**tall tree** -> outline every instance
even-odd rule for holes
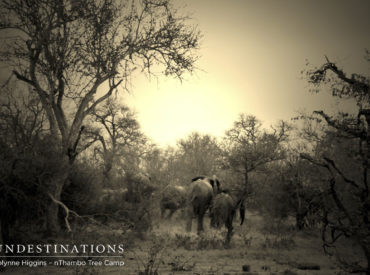
[[[323,111],[315,111],[314,116],[327,124],[327,129],[313,154],[302,154],[301,157],[326,170],[327,180],[326,193],[326,201],[331,205],[324,208],[324,221],[322,238],[326,249],[333,248],[342,238],[349,238],[361,248],[368,264],[362,264],[357,258],[353,261],[347,257],[340,257],[340,250],[336,250],[338,258],[346,270],[352,273],[363,273],[370,274],[370,233],[369,212],[370,208],[369,187],[370,135],[369,129],[370,117],[370,78],[357,74],[352,74],[350,77],[334,63],[327,60],[321,67],[308,72],[308,81],[312,83],[316,92],[328,85],[334,97],[343,98],[352,98],[356,103],[358,108],[354,114],[339,113],[334,116],[329,115]]]
[[[225,137],[225,165],[244,177],[244,185],[247,189],[249,184],[248,179],[249,173],[271,162],[285,158],[284,150],[281,143],[287,139],[290,128],[284,121],[280,122],[276,130],[274,127],[271,133],[261,129],[262,124],[255,116],[251,115],[241,114],[238,120],[234,122],[234,127],[227,131]]]
[[[216,174],[219,169],[219,165],[220,161],[221,153],[219,146],[215,138],[209,135],[204,135],[194,132],[184,139],[179,140],[177,145],[178,147],[179,160],[182,164],[182,168],[184,172],[184,176],[189,178],[182,179],[185,181],[189,181],[193,177],[200,175],[207,175],[211,176],[214,174]]]
[[[50,0],[4,0],[0,2],[1,60],[6,62],[18,80],[31,87],[38,97],[46,113],[48,120],[51,134],[59,145],[61,153],[72,163],[77,155],[77,148],[83,129],[82,125],[85,118],[100,104],[112,95],[120,86],[127,87],[132,74],[137,68],[150,74],[154,68],[156,72],[160,67],[165,75],[173,75],[181,79],[184,72],[192,71],[197,57],[193,50],[198,48],[200,35],[196,28],[187,25],[187,18],[179,16],[167,0]],[[59,200],[62,189],[68,176],[68,172],[50,184],[49,195]],[[49,221],[50,231],[58,231],[57,218],[58,206],[50,206]]]
[[[125,105],[116,103],[111,97],[102,104],[103,105],[93,110],[93,118],[102,128],[102,130],[98,132],[91,132],[93,140],[98,140],[101,146],[95,148],[95,151],[101,155],[103,160],[103,174],[107,185],[110,181],[110,173],[118,157],[125,157],[125,152],[128,147],[136,147],[147,142],[143,133],[141,132],[139,124],[135,117],[135,114]]]
[[[238,120],[234,122],[234,127],[227,131],[224,140],[224,161],[223,159],[224,168],[228,169],[239,175],[239,178],[243,178],[243,182],[238,181],[234,184],[235,202],[236,200],[235,209],[240,206],[240,211],[243,221],[245,212],[244,201],[251,192],[251,186],[249,180],[249,176],[251,172],[264,168],[267,164],[285,158],[284,149],[281,143],[287,138],[287,134],[290,127],[284,122],[280,122],[277,129],[273,128],[271,133],[261,129],[262,124],[255,116],[251,115],[241,114]]]
[[[0,92],[0,138],[4,144],[16,150],[20,153],[25,150],[26,147],[32,147],[37,138],[39,138],[48,131],[45,126],[46,122],[45,113],[36,95],[29,89],[21,89],[13,83],[10,85],[2,88]]]
[[[44,196],[46,188],[44,179],[52,179],[59,176],[61,171],[67,167],[68,162],[63,159],[60,159],[55,150],[55,144],[49,137],[47,127],[45,127],[46,121],[45,112],[36,95],[29,89],[23,87],[21,89],[12,83],[12,85],[0,88],[0,169],[1,173],[0,178],[0,222],[1,226],[0,230],[3,238],[3,243],[9,242],[11,238],[15,236],[11,233],[15,227],[33,224],[36,224],[37,229],[43,229],[47,204]],[[22,223],[16,223],[16,221],[22,221]]]

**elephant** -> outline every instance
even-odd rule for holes
[[[136,204],[146,203],[153,195],[153,194],[156,190],[156,189],[155,185],[151,182],[151,178],[149,176],[145,175],[138,173],[140,174],[127,173],[126,178],[125,176],[125,181],[128,191],[126,197],[126,201],[131,203]]]
[[[175,212],[179,209],[183,207],[184,207],[186,200],[186,191],[184,187],[182,186],[177,185],[175,186],[168,186],[163,190],[163,194],[160,202],[161,216],[163,218],[164,218],[166,210],[170,211],[168,216],[169,220]]]
[[[190,184],[187,196],[187,204],[188,220],[186,228],[189,233],[191,231],[192,223],[192,219],[194,215],[198,221],[197,233],[199,234],[204,230],[203,225],[203,219],[206,212],[210,207],[212,202],[213,197],[217,194],[220,187],[220,183],[218,179],[214,176],[212,178],[203,176],[199,176],[192,179],[192,183]]]
[[[228,231],[226,237],[225,246],[229,246],[230,241],[233,233],[233,220],[235,216],[237,208],[239,208],[241,221],[240,225],[242,225],[244,221],[245,213],[245,209],[244,200],[240,199],[236,199],[236,196],[231,195],[228,190],[223,190],[214,196],[210,210],[211,222],[211,226],[216,228],[220,228],[224,224]]]
[[[107,222],[109,217],[118,218],[123,218],[132,220],[136,223],[141,220],[144,220],[142,216],[150,216],[149,211],[151,208],[151,199],[156,189],[147,177],[144,177],[140,175],[130,175],[130,181],[126,180],[123,185],[128,187],[123,187],[114,189],[110,188],[103,188],[101,191],[101,195],[96,202],[95,211],[99,213],[94,216],[100,219],[103,223]]]
[[[114,189],[110,188],[104,188],[102,189],[100,198],[97,201],[97,207],[101,209],[108,208],[117,210],[122,209],[125,203],[138,204],[148,200],[153,194],[155,187],[145,178],[139,176],[135,177],[131,176],[130,181],[126,183],[127,187],[123,187]]]
[[[229,245],[231,239],[233,228],[233,220],[235,216],[236,209],[235,206],[235,202],[233,198],[227,193],[221,192],[214,197],[211,208],[211,225],[216,228],[220,228],[224,224],[228,231],[226,236],[225,245]]]
[[[94,213],[95,211],[94,217],[103,223],[107,223],[109,219],[116,216],[125,206],[124,206],[127,196],[128,192],[127,188],[120,188],[116,189],[106,188],[101,189],[100,197],[95,201]]]
[[[117,208],[121,207],[122,202],[127,200],[128,194],[128,190],[127,188],[123,188],[115,189],[104,188],[102,191],[101,197],[99,198],[97,202],[99,207],[101,208],[102,206],[107,207],[117,207]]]

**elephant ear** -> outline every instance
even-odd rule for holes
[[[217,192],[215,193],[220,193],[221,189],[220,188],[220,182],[216,176],[214,174],[211,180],[214,182],[212,183],[213,189]]]
[[[214,188],[215,184],[214,186],[214,180],[209,178],[207,179],[208,181],[211,185],[214,190]]]
[[[217,187],[217,191],[218,191],[222,190],[220,188],[220,181],[217,179],[215,179],[215,182]]]

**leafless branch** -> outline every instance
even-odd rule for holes
[[[63,208],[65,212],[65,216],[64,218],[65,224],[67,228],[68,232],[70,232],[72,231],[68,220],[69,219],[69,215],[70,213],[76,216],[77,217],[81,218],[75,211],[71,210],[62,202],[54,198],[54,196],[49,193],[48,194],[48,195],[52,201]]]

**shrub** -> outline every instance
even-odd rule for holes
[[[47,194],[52,186],[53,182],[61,179],[66,171],[68,164],[61,154],[53,141],[46,136],[46,137],[34,141],[34,146],[21,148],[12,148],[3,144],[0,156],[0,173],[1,178],[0,193],[0,218],[5,227],[3,230],[6,236],[2,235],[6,239],[11,238],[15,238],[20,241],[33,232],[41,231],[45,229],[46,211],[50,204],[50,201]],[[26,229],[21,232],[22,228]]]
[[[84,162],[76,162],[73,166],[70,172],[69,177],[69,184],[64,187],[62,195],[62,201],[71,209],[75,211],[81,215],[88,214],[92,214],[96,209],[96,205],[102,195],[101,188],[101,178],[99,175],[98,170],[88,164]]]

